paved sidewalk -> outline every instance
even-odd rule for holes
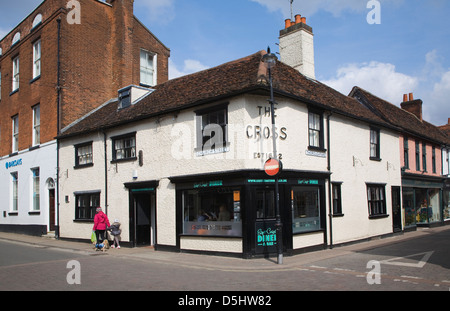
[[[357,243],[345,246],[339,246],[334,248],[292,256],[284,256],[284,260],[283,265],[277,265],[276,260],[276,254],[268,258],[244,259],[232,257],[225,257],[196,254],[156,251],[149,247],[133,248],[122,247],[121,249],[110,249],[103,255],[112,256],[119,256],[123,258],[127,257],[140,260],[160,262],[172,265],[215,270],[228,271],[269,270],[282,270],[305,265],[319,260],[332,258],[358,251],[366,250],[419,237],[430,234],[438,233],[445,230],[450,230],[450,226],[445,226],[434,228],[418,228],[417,231],[409,232],[382,239],[375,239],[370,241]],[[91,244],[87,243],[59,240],[47,237],[38,237],[0,232],[0,240],[9,241],[15,243],[23,243],[43,247],[59,249],[90,254],[96,253]]]

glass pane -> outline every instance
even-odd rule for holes
[[[293,220],[293,233],[305,232],[307,231],[318,230],[321,228],[320,219],[319,188],[308,188],[294,187],[292,191]]]
[[[227,188],[217,188],[215,189],[209,189],[191,190],[183,191],[182,197],[183,211],[183,233],[192,235],[219,236],[217,235],[228,236],[242,236],[242,225],[240,219],[240,195],[235,195],[238,191]]]

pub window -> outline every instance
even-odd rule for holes
[[[91,193],[84,193],[76,194],[75,218],[77,220],[93,220],[96,212],[96,208],[100,206],[100,192],[95,192]]]
[[[385,191],[385,187],[384,185],[380,185],[368,184],[367,187],[367,191],[368,207],[369,217],[386,215],[386,206]]]
[[[423,171],[426,172],[427,170],[427,161],[426,157],[427,159],[426,147],[426,143],[422,143],[422,163]]]
[[[406,137],[405,136],[403,140],[404,142],[404,168],[409,169],[409,151],[408,138]]]
[[[197,127],[197,142],[196,155],[201,156],[209,154],[228,152],[228,146],[227,137],[228,139],[227,128],[228,119],[227,112],[227,105],[221,105],[207,110],[196,111]]]
[[[291,196],[293,209],[292,213],[293,221],[292,225],[293,227],[293,233],[298,233],[319,230],[321,229],[320,212],[320,204],[319,187],[295,187],[290,191],[292,191]]]
[[[370,132],[370,159],[373,160],[379,160],[380,158],[380,131],[376,129],[371,129]]]
[[[134,133],[118,137],[113,137],[112,139],[113,143],[112,144],[113,148],[112,152],[112,157],[113,161],[128,160],[132,160],[136,159],[136,134]]]
[[[182,191],[183,234],[187,235],[208,236],[217,236],[238,237],[242,236],[241,208],[240,189],[219,187],[217,188],[213,185],[222,183],[220,181],[214,182],[201,183],[194,185],[195,189]]]
[[[419,141],[416,140],[415,145],[415,153],[416,167],[416,171],[420,171],[420,145]]]
[[[332,183],[332,190],[333,210],[333,215],[342,215],[342,208],[341,189],[341,183]]]
[[[93,153],[92,142],[90,142],[81,144],[75,146],[75,167],[91,166],[93,163]]]
[[[434,145],[432,148],[432,172],[435,173],[436,173],[436,149]]]
[[[315,149],[324,149],[323,130],[323,119],[322,115],[314,112],[309,112],[308,117],[308,125],[309,147]]]

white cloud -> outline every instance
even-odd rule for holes
[[[310,1],[294,0],[293,7],[294,14],[300,14],[307,17],[314,15],[317,12],[321,10],[332,13],[335,16],[339,16],[343,11],[360,12],[367,11],[367,4],[370,0],[314,0]],[[268,8],[270,12],[280,11],[284,16],[289,17],[290,15],[290,2],[287,0],[282,1],[280,0],[249,0],[258,3]],[[379,0],[382,6],[390,2],[396,4],[405,2],[402,0]]]
[[[173,61],[169,59],[169,78],[172,79],[189,74],[210,68],[207,66],[202,64],[200,61],[188,59],[184,61],[184,65],[183,68],[179,69],[177,67]]]
[[[436,125],[442,125],[447,124],[448,118],[450,118],[450,70],[442,74],[440,81],[436,82],[434,85],[432,93],[427,96],[428,101],[426,103],[424,100],[424,106],[426,105],[424,113],[425,117],[429,117],[432,123]]]
[[[435,49],[427,53],[425,57],[425,63],[422,70],[419,70],[416,76],[408,75],[397,71],[395,65],[373,61],[368,63],[350,64],[340,67],[337,71],[336,76],[322,82],[344,94],[348,95],[353,86],[358,86],[370,92],[379,97],[388,101],[397,106],[401,103],[403,94],[414,93],[414,98],[423,100],[423,119],[435,125],[442,125],[447,123],[448,118],[450,118],[450,69],[445,69],[442,65],[443,59]]]
[[[372,61],[368,63],[346,65],[338,69],[336,77],[322,82],[344,94],[348,94],[354,86],[358,86],[394,104],[399,104],[402,100],[402,95],[406,93],[413,92],[419,86],[419,80],[417,77],[409,76],[405,74],[397,72],[395,66],[391,64]]]

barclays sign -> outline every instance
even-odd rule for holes
[[[6,165],[6,169],[13,168],[11,167],[21,166],[22,164],[22,159],[17,159],[19,160],[9,161],[11,162],[6,162],[5,167]]]

